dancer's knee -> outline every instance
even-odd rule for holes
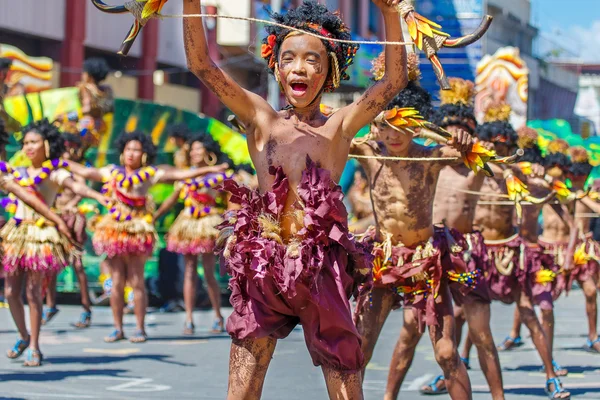
[[[449,371],[456,368],[458,355],[456,345],[452,339],[442,338],[436,343],[434,348],[436,361],[444,371]]]

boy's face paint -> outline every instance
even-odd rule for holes
[[[327,79],[329,70],[329,61],[326,46],[317,38],[306,35],[293,35],[284,40],[280,47],[279,58],[279,80],[284,92],[284,94],[290,104],[296,108],[304,108],[312,104],[321,91]]]
[[[413,139],[413,135],[410,131],[406,130],[399,131],[383,123],[376,122],[371,125],[371,130],[375,138],[385,146],[389,154],[403,154],[409,147]]]

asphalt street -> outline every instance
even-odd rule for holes
[[[208,334],[213,315],[207,311],[196,312],[197,334],[193,337],[182,336],[184,313],[151,313],[148,317],[148,343],[137,345],[125,342],[106,344],[101,339],[112,330],[110,309],[106,307],[94,308],[92,327],[81,332],[69,326],[78,318],[80,308],[73,306],[62,306],[59,315],[43,330],[41,342],[46,364],[40,368],[29,369],[22,367],[22,360],[10,360],[5,357],[0,358],[0,399],[224,399],[227,385],[229,336]],[[577,399],[600,399],[600,356],[583,351],[587,327],[582,292],[575,291],[559,300],[556,311],[555,359],[571,372],[563,381]],[[302,332],[299,327],[286,339],[279,342],[265,382],[264,399],[326,399],[326,390],[320,369],[313,367],[305,346]],[[544,399],[544,374],[540,372],[540,362],[530,340],[524,335],[525,345],[514,351],[500,354],[507,399]],[[366,399],[373,400],[382,398],[390,358],[401,324],[401,311],[395,311],[388,319],[367,372],[364,388]],[[421,399],[417,389],[439,372],[426,334],[417,348],[416,357],[399,398],[404,399]],[[498,304],[493,304],[493,332],[497,342],[506,337],[511,323],[514,308]],[[8,350],[16,341],[16,333],[8,309],[0,309],[0,348]],[[489,399],[490,395],[476,358],[472,357],[472,369],[470,373],[475,399]],[[133,316],[126,316],[126,334],[135,330]]]

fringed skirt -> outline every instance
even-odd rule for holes
[[[37,272],[49,274],[58,272],[70,264],[74,258],[80,254],[73,244],[53,226],[45,225],[39,226],[33,221],[20,221],[13,218],[9,220],[0,231],[0,237],[2,241],[4,270],[10,275],[18,271]]]
[[[215,228],[223,222],[223,218],[218,214],[209,215],[202,218],[195,218],[189,214],[184,210],[179,215],[172,225],[167,236],[167,249],[172,252],[187,255],[196,255],[204,253],[213,253],[216,239],[219,234],[219,230]]]
[[[110,215],[103,215],[94,226],[95,230],[92,241],[94,249],[97,255],[105,255],[111,258],[124,255],[141,255],[150,256],[153,250],[157,236],[154,225],[143,217],[135,217],[127,221],[118,221]]]

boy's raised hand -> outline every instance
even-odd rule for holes
[[[404,0],[372,0],[375,5],[384,13],[398,13],[397,6]]]

